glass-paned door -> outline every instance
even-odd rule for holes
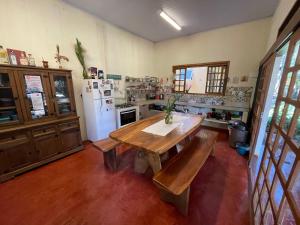
[[[251,129],[252,133],[251,140],[251,145],[252,151],[250,157],[250,163],[249,167],[250,169],[251,183],[253,188],[254,181],[257,175],[258,171],[258,167],[262,159],[262,154],[263,150],[257,149],[256,143],[259,138],[260,127],[262,126],[264,113],[266,115],[266,102],[270,81],[271,80],[274,61],[274,56],[272,56],[261,68],[259,79],[257,86],[257,89],[255,103],[253,108],[252,125]]]
[[[72,94],[72,90],[73,88],[71,76],[69,73],[60,73],[56,72],[58,73],[52,73],[50,76],[52,90],[54,102],[55,102],[56,111],[57,115],[68,115],[76,112],[75,111],[74,97]]]
[[[252,207],[255,224],[278,224],[282,225],[287,224],[300,224],[300,131],[300,74],[300,53],[299,49],[300,43],[300,29],[292,35],[289,44],[287,56],[284,67],[274,111],[270,125],[270,131],[267,137],[263,155],[258,174],[253,190],[252,197]]]
[[[12,71],[0,69],[0,125],[6,125],[11,124],[18,123],[23,121],[18,95],[15,83],[14,75]]]
[[[257,92],[253,115],[252,118],[252,130],[251,145],[252,149],[249,166],[250,170],[252,189],[256,178],[258,174],[259,168],[263,153],[266,142],[267,136],[270,132],[270,128],[271,120],[273,116],[277,98],[278,96],[279,88],[283,71],[287,54],[289,42],[288,42],[282,47],[266,61],[262,67],[261,72],[261,78],[258,83],[257,88]]]
[[[49,87],[49,75],[42,72],[34,72],[29,70],[20,72],[21,80],[21,86],[24,94],[26,111],[28,119],[32,121],[44,119],[48,118],[54,115],[53,112],[53,107],[49,100],[48,92],[50,94]]]

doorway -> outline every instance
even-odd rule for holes
[[[264,87],[265,94],[265,98],[263,102],[261,111],[259,117],[259,121],[257,125],[258,127],[257,134],[253,142],[253,152],[251,158],[250,164],[251,170],[251,176],[252,184],[253,186],[258,174],[259,167],[261,162],[267,136],[270,131],[270,127],[271,121],[273,116],[279,89],[280,84],[287,55],[289,42],[281,48],[276,52],[275,59],[270,59],[268,63],[269,71],[264,72],[270,74],[264,74],[271,77],[268,79],[261,80],[258,85],[260,85]],[[266,82],[266,85],[260,84],[262,82]]]

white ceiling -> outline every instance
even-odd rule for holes
[[[172,38],[178,37],[229,25],[237,24],[267,17],[272,16],[278,4],[278,0],[63,0],[66,2],[78,8],[82,9],[99,17],[128,31],[152,41],[156,42]],[[178,23],[182,28],[181,32],[176,30],[159,17],[159,13],[161,8]]]

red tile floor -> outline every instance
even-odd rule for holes
[[[247,161],[228,146],[225,135],[220,135],[216,148],[216,158],[210,157],[193,182],[191,189],[189,217],[185,217],[179,214],[173,206],[163,202],[159,198],[159,194],[150,177],[145,175],[136,174],[133,169],[134,150],[123,151],[119,172],[115,173],[110,172],[105,169],[102,162],[102,155],[89,144],[83,151],[21,175],[10,181],[0,184],[0,225],[7,225],[118,225],[173,225],[177,224],[200,225],[245,225],[249,224],[247,181]]]

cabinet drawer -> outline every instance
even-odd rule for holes
[[[34,143],[35,147],[38,157],[39,160],[43,160],[51,157],[61,152],[61,144],[58,135],[54,133],[50,134],[40,135],[38,137],[34,139]]]
[[[59,123],[59,128],[61,132],[67,131],[68,130],[75,129],[79,128],[79,122],[77,121],[71,121],[69,122],[64,123],[60,124]]]
[[[61,138],[62,148],[64,152],[67,151],[71,150],[82,145],[81,139],[80,130],[79,128],[75,129],[70,129],[61,133]]]
[[[47,135],[54,134],[56,133],[56,127],[54,126],[46,126],[48,127],[43,127],[32,130],[32,134],[34,138],[35,138]]]
[[[4,135],[0,138],[0,174],[6,173],[12,171],[13,171],[22,167],[30,164],[34,161],[34,157],[32,153],[32,146],[30,138],[30,132],[24,132],[14,132],[8,133]]]
[[[12,134],[4,137],[0,138],[0,149],[6,149],[14,147],[18,145],[24,144],[29,142],[29,139],[27,135],[25,134]]]

